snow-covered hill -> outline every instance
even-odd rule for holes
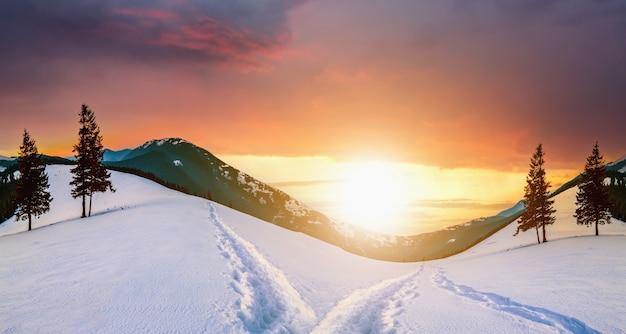
[[[549,243],[536,245],[535,235],[529,232],[513,237],[515,226],[508,226],[465,253],[442,260],[420,263],[390,263],[360,257],[303,234],[292,232],[201,198],[188,196],[128,174],[116,173],[112,175],[116,193],[96,194],[92,218],[78,219],[81,202],[70,197],[68,184],[71,177],[67,166],[49,166],[48,170],[53,198],[51,212],[34,221],[34,231],[23,232],[26,223],[9,220],[0,227],[0,279],[0,331],[12,333],[157,332],[204,333],[405,333],[409,332],[440,333],[595,333],[623,333],[626,310],[626,225],[618,221],[600,228],[601,237],[590,236],[592,230],[576,226],[571,215],[573,205],[571,193],[566,192],[557,197],[558,222],[548,230]]]

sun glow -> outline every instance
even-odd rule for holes
[[[493,215],[514,205],[522,197],[526,172],[506,172],[494,170],[465,168],[447,169],[410,163],[403,163],[388,161],[364,162],[346,161],[339,162],[327,157],[226,156],[224,161],[245,171],[254,171],[253,176],[288,193],[307,205],[338,221],[358,225],[373,231],[401,235],[411,235],[435,231],[455,224],[464,223],[476,218]]]
[[[408,209],[410,198],[410,190],[406,180],[401,173],[390,164],[379,162],[369,162],[367,163],[355,163],[346,168],[343,180],[337,184],[337,201],[343,220],[369,229],[380,230],[397,222]]]

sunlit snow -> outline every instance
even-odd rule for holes
[[[79,220],[80,200],[70,198],[70,175],[68,166],[47,167],[53,199],[50,212],[33,221],[34,231],[25,232],[27,222],[12,219],[0,224],[0,330],[11,333],[159,332],[202,333],[527,333],[623,333],[626,329],[623,318],[626,313],[626,225],[619,221],[600,227],[601,237],[592,236],[592,229],[578,226],[571,215],[574,209],[575,188],[556,197],[557,223],[548,229],[548,243],[536,245],[535,233],[527,232],[514,237],[515,224],[511,224],[466,252],[446,259],[421,263],[390,263],[359,257],[301,233],[295,233],[203,199],[182,194],[132,175],[112,172],[112,180],[117,192],[96,193],[92,217]]]

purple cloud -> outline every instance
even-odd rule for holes
[[[263,58],[278,53],[292,39],[287,16],[288,11],[302,2],[301,0],[237,1],[209,1],[187,0],[157,1],[94,1],[64,0],[52,2],[36,0],[9,0],[0,2],[0,44],[3,50],[0,54],[0,96],[7,87],[23,81],[36,84],[49,76],[61,80],[63,69],[59,69],[59,63],[67,63],[73,60],[83,61],[122,58],[146,63],[190,62],[213,66],[232,66],[248,70],[264,67]],[[32,80],[25,78],[32,76],[39,80]]]

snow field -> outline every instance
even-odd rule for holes
[[[535,231],[530,231],[514,236],[517,224],[511,224],[466,252],[450,258],[433,262],[445,269],[446,275],[452,281],[471,287],[477,291],[488,292],[507,297],[521,304],[545,309],[580,321],[591,328],[604,333],[626,333],[626,322],[622,314],[626,314],[626,261],[626,223],[612,218],[612,224],[599,226],[599,238],[594,235],[594,228],[577,225],[574,217],[576,188],[566,191],[555,198],[556,223],[546,229],[548,242],[537,245]]]
[[[257,251],[254,245],[243,239],[225,224],[221,220],[212,204],[208,203],[211,219],[217,230],[218,248],[223,256],[230,262],[233,272],[233,281],[231,285],[236,292],[242,296],[236,304],[240,309],[237,313],[247,331],[252,332],[297,332],[311,327],[315,322],[317,317],[314,310],[309,307],[282,272],[271,264],[266,258]]]
[[[544,324],[548,326],[545,330],[552,328],[555,332],[564,333],[568,332],[577,333],[599,333],[577,319],[562,315],[549,310],[533,306],[523,305],[508,298],[492,293],[485,293],[477,291],[470,287],[461,285],[456,285],[445,276],[444,271],[440,269],[433,276],[433,281],[437,287],[450,291],[455,295],[467,298],[479,302],[481,306],[508,313],[514,316],[534,322],[538,324]]]
[[[420,270],[398,278],[386,280],[369,287],[357,290],[347,297],[336,304],[319,324],[311,333],[369,333],[390,332],[399,325],[394,319],[399,313],[405,299],[414,298],[416,295],[414,291],[416,279],[424,271]]]
[[[80,202],[69,197],[69,168],[53,166],[48,168],[54,205],[53,211],[37,220],[34,226],[41,226],[58,214],[63,222],[0,238],[0,294],[3,301],[0,305],[0,332],[33,333],[57,333],[186,332],[229,332],[236,320],[224,318],[218,310],[227,309],[236,296],[220,273],[227,271],[226,261],[214,249],[215,241],[210,242],[212,231],[206,220],[206,213],[201,206],[203,202],[136,177],[120,173],[112,173],[116,194],[107,193],[95,200],[95,214],[91,218],[77,219],[80,214]],[[26,223],[10,220],[1,225],[22,225]]]
[[[557,223],[548,230],[549,243],[537,246],[534,233],[529,232],[513,237],[515,226],[510,225],[467,252],[451,258],[423,263],[390,263],[358,257],[300,233],[294,233],[212,202],[178,193],[132,175],[112,172],[115,193],[97,194],[92,218],[78,219],[81,203],[69,196],[69,166],[50,166],[48,171],[53,199],[51,212],[34,221],[35,230],[23,233],[25,222],[6,221],[0,227],[0,281],[0,332],[31,333],[110,332],[227,333],[460,333],[624,333],[626,270],[626,228],[622,222],[600,227],[600,232],[613,235],[597,237],[570,237],[580,232],[565,213],[558,213]],[[571,206],[571,196],[557,197],[557,204],[568,210]]]

